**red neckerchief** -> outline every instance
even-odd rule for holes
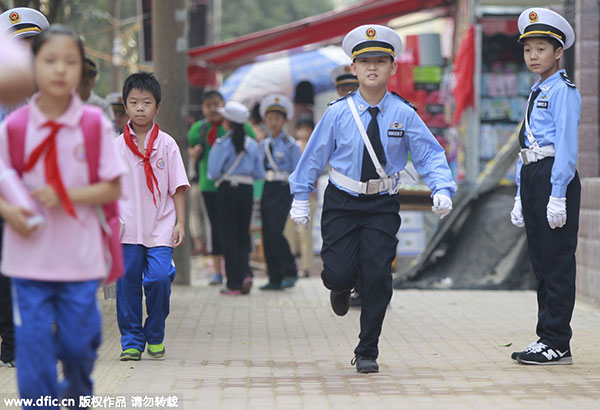
[[[124,140],[134,155],[142,158],[144,165],[144,170],[146,178],[146,182],[149,189],[153,196],[153,200],[156,207],[156,201],[154,193],[154,185],[156,185],[156,189],[158,190],[159,198],[161,197],[161,193],[158,187],[158,181],[152,169],[150,161],[150,156],[152,152],[154,143],[158,135],[159,129],[158,124],[155,124],[152,130],[146,149],[145,154],[142,154],[137,144],[132,139],[129,126],[128,124],[124,130]]]
[[[46,182],[55,190],[60,200],[65,211],[73,217],[77,218],[73,204],[64,186],[58,165],[56,142],[56,136],[62,125],[53,121],[49,121],[42,125],[42,128],[47,127],[51,128],[50,134],[37,146],[31,154],[25,166],[25,172],[30,171],[35,165],[44,151],[47,151],[44,160],[44,166]]]
[[[222,121],[219,121],[215,122],[210,122],[211,126],[211,127],[207,134],[207,140],[210,148],[211,147],[212,147],[217,138],[217,131],[218,127],[222,125]]]

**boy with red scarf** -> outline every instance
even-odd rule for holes
[[[130,75],[124,83],[123,96],[126,111],[130,119],[118,141],[120,153],[131,169],[130,178],[122,178],[124,196],[119,203],[124,225],[122,240],[126,273],[117,283],[117,316],[121,337],[122,351],[119,360],[139,360],[148,342],[148,355],[152,358],[162,358],[166,351],[164,345],[165,321],[169,311],[170,285],[175,275],[175,268],[172,262],[173,248],[182,244],[185,233],[185,191],[190,187],[178,145],[172,137],[160,130],[154,119],[160,107],[161,101],[161,86],[152,74],[142,72]],[[148,317],[143,325],[142,288],[146,296],[146,309]]]

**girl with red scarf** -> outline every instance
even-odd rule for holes
[[[140,360],[147,342],[149,357],[162,358],[165,354],[164,339],[166,318],[169,312],[171,283],[175,275],[175,268],[172,262],[173,248],[182,244],[185,233],[185,191],[190,187],[178,145],[172,137],[160,130],[154,119],[160,107],[161,101],[161,86],[152,74],[140,72],[127,77],[123,89],[123,96],[127,113],[130,119],[123,133],[118,139],[119,151],[131,169],[130,177],[123,180],[123,190],[126,194],[119,203],[121,214],[124,221],[124,230],[122,238],[126,275],[117,282],[117,318],[121,336],[122,352],[119,360]],[[142,289],[146,297],[147,318],[143,324]]]

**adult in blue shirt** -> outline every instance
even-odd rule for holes
[[[360,277],[362,301],[359,342],[352,362],[359,373],[377,372],[378,342],[386,309],[392,295],[391,265],[396,255],[397,235],[400,224],[398,196],[399,173],[407,163],[409,152],[416,168],[433,192],[433,211],[443,216],[450,212],[452,205],[451,199],[456,189],[442,148],[416,113],[412,106],[400,97],[387,91],[387,78],[397,70],[394,58],[401,50],[401,39],[395,31],[387,27],[374,25],[356,27],[344,38],[343,49],[352,59],[352,72],[358,77],[359,90],[339,99],[328,108],[313,133],[295,171],[290,177],[290,185],[294,198],[290,215],[295,221],[304,224],[308,222],[308,194],[315,190],[314,183],[326,166],[330,165],[330,180],[325,192],[321,228],[323,240],[321,255],[324,267],[322,277],[324,284],[330,291],[330,300],[334,312],[342,317],[349,309],[350,291]]]
[[[217,216],[221,231],[220,238],[227,271],[227,286],[221,290],[221,294],[230,295],[248,294],[252,285],[252,277],[249,264],[250,242],[250,236],[249,232],[253,201],[253,184],[255,180],[264,178],[264,172],[260,150],[256,141],[246,135],[244,125],[249,117],[249,111],[243,104],[236,102],[227,102],[224,107],[217,109],[224,119],[224,127],[227,133],[214,144],[210,152],[208,160],[208,178],[215,181],[218,188],[216,197],[217,209]]]
[[[259,289],[264,290],[281,290],[286,287],[293,287],[297,279],[297,267],[288,242],[284,235],[285,224],[292,200],[290,192],[288,178],[295,169],[301,154],[299,148],[294,139],[286,134],[283,129],[286,122],[294,116],[292,101],[284,95],[275,94],[265,97],[260,103],[260,113],[270,134],[261,141],[261,145],[265,170],[265,181],[261,203],[261,214],[263,247],[269,279],[268,283]]]
[[[525,226],[529,252],[534,272],[538,280],[537,296],[538,306],[538,321],[536,331],[539,339],[520,352],[513,352],[512,359],[518,363],[535,365],[558,364],[572,364],[570,341],[572,334],[570,323],[575,301],[576,248],[579,217],[581,185],[576,169],[578,150],[578,128],[581,106],[581,97],[575,86],[559,66],[563,51],[574,43],[575,33],[569,23],[557,13],[543,8],[531,8],[522,12],[517,22],[521,35],[519,40],[524,46],[524,60],[529,70],[541,76],[534,85],[528,101],[527,114],[520,133],[521,150],[518,161],[516,178],[518,189],[511,215],[512,224],[520,227]]]

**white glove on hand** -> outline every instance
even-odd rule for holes
[[[433,204],[432,211],[440,216],[441,220],[442,219],[451,212],[452,208],[452,200],[448,196],[441,194],[434,194],[433,199]]]
[[[510,212],[511,222],[514,226],[519,227],[519,228],[524,227],[524,222],[522,212],[522,206],[521,197],[517,195],[514,199],[514,205],[512,211]]]
[[[298,224],[303,226],[307,226],[310,220],[310,206],[308,200],[300,200],[294,199],[291,206],[290,215],[293,221]]]
[[[552,229],[559,228],[563,227],[566,223],[567,216],[566,213],[566,198],[561,198],[550,196],[549,201],[547,205],[547,219],[549,224]]]

